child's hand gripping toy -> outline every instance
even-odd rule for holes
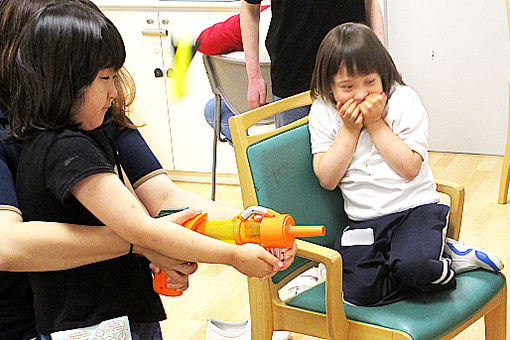
[[[255,243],[261,245],[273,254],[281,259],[285,250],[293,246],[294,241],[296,237],[305,237],[324,236],[325,232],[325,227],[321,225],[313,226],[296,226],[292,217],[287,214],[279,214],[276,212],[268,209],[263,216],[252,214],[249,209],[230,220],[207,220],[207,213],[202,213],[187,221],[182,225],[192,230],[207,236],[230,243],[235,244]],[[167,275],[162,271],[154,275],[153,288],[157,293],[169,296],[179,296],[183,293],[167,287]]]

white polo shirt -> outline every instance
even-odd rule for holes
[[[413,180],[409,181],[399,176],[388,164],[378,151],[366,130],[362,129],[353,158],[344,176],[339,183],[344,198],[345,212],[349,218],[356,221],[365,220],[401,211],[424,204],[439,202],[439,195],[436,190],[436,184],[431,170],[428,164],[428,117],[425,109],[419,97],[414,90],[407,86],[396,85],[392,88],[390,97],[383,113],[383,118],[395,134],[399,137],[413,150],[420,154],[424,160],[419,173]],[[336,109],[319,98],[312,105],[309,117],[309,125],[312,150],[313,154],[325,152],[331,147],[343,123]]]

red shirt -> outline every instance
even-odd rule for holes
[[[196,40],[196,44],[200,43],[198,51],[206,55],[225,54],[237,51],[243,51],[243,47],[240,24],[240,15],[238,14],[228,18],[227,20],[217,23],[210,27],[202,31],[198,38]],[[271,5],[261,6],[261,12],[269,7]]]

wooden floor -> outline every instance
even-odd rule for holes
[[[464,243],[482,246],[499,256],[508,266],[502,271],[508,279],[510,271],[510,204],[502,205],[497,204],[499,182],[503,157],[453,154],[430,153],[430,161],[436,180],[454,182],[464,186],[466,194],[463,222],[460,239]],[[249,318],[249,311],[246,279],[233,269],[224,266],[201,264],[197,273],[190,277],[190,288],[179,298],[163,298],[168,318],[162,325],[165,340],[204,339],[207,317],[229,321],[243,320]],[[217,189],[217,200],[225,204],[242,208],[241,192],[238,186],[219,185]],[[459,340],[477,340],[484,339],[483,328],[483,321],[479,321],[454,339]],[[186,189],[210,196],[210,184],[178,183]],[[296,340],[310,339],[308,336],[292,334],[291,339]]]

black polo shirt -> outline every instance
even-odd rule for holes
[[[33,292],[37,328],[43,334],[47,335],[56,331],[89,326],[111,318],[127,315],[132,322],[155,322],[166,318],[159,296],[152,290],[152,277],[148,265],[139,261],[133,253],[113,259],[62,271],[28,273]],[[114,172],[116,150],[103,127],[92,131],[81,131],[65,130],[58,132],[41,132],[26,144],[19,161],[16,188],[21,209],[25,221],[36,220],[61,222],[92,226],[102,223],[70,194],[70,189],[81,180],[93,174]]]

